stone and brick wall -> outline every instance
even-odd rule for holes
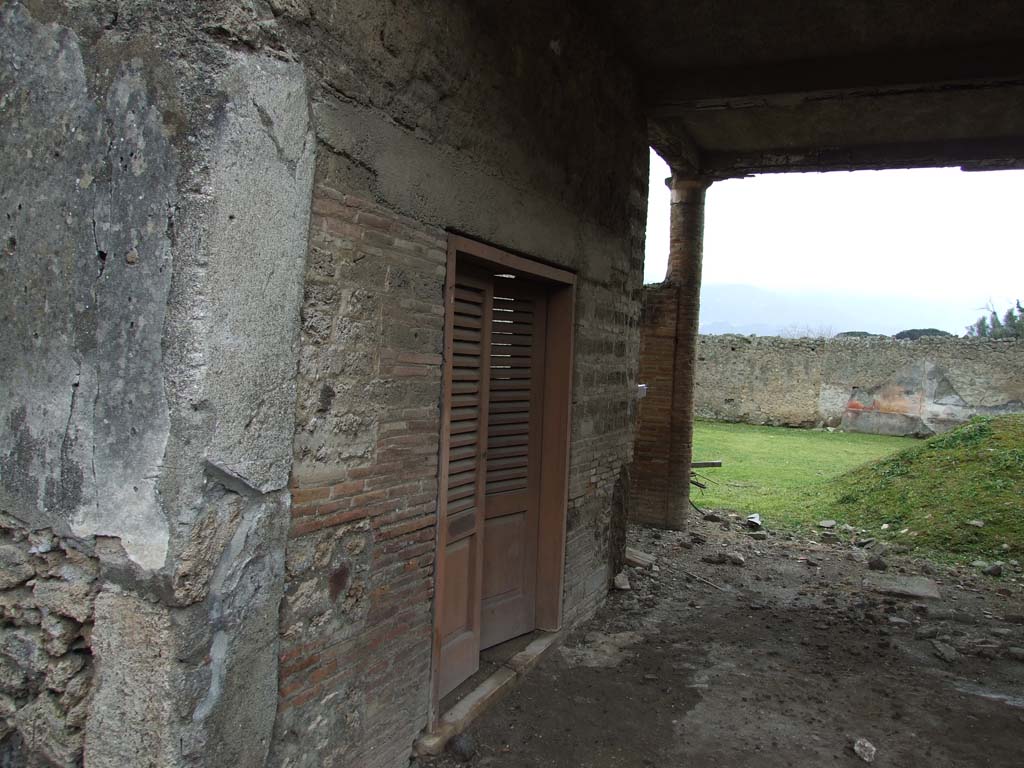
[[[298,401],[292,486],[293,501],[280,629],[280,697],[270,763],[282,766],[352,765],[369,768],[405,765],[414,739],[428,720],[437,480],[447,233],[452,230],[577,272],[569,506],[564,593],[565,626],[591,615],[606,594],[624,530],[631,452],[646,191],[646,141],[633,83],[621,64],[608,56],[590,22],[568,9],[530,2],[509,16],[473,3],[447,4],[443,12],[405,1],[386,15],[375,2],[359,0],[341,16],[317,1],[312,16],[284,9],[278,19],[320,86],[313,99],[318,145],[299,357]]]
[[[230,0],[161,0],[128,4],[98,0],[10,1],[0,4],[0,169],[0,243],[0,512],[7,530],[0,567],[4,604],[0,633],[4,729],[0,765],[79,765],[85,754],[90,768],[264,764],[277,704],[277,645],[294,430],[296,357],[315,149],[304,66],[291,57],[237,44],[226,30],[241,4]]]
[[[91,639],[98,569],[95,558],[79,550],[74,542],[54,536],[48,529],[29,533],[11,519],[0,520],[0,765],[19,765],[25,751],[40,755],[51,765],[68,768],[80,765],[93,678]]]
[[[428,716],[443,325],[446,234],[360,198],[320,185],[315,188],[300,357],[298,411],[285,596],[281,611],[280,702],[272,758],[279,765],[315,765],[326,759],[356,765],[399,765]],[[592,614],[606,594],[624,529],[631,441],[637,311],[628,284],[600,285],[589,279],[578,287],[569,509],[563,617],[567,626]]]
[[[591,615],[605,598],[609,581],[620,566],[631,484],[630,469],[635,412],[638,307],[631,277],[617,285],[597,285],[585,280],[577,288],[574,368],[565,579],[563,587],[563,621],[567,627]]]
[[[1024,342],[952,338],[923,338],[912,342],[885,338],[792,339],[724,335],[699,337],[695,411],[697,418],[792,426],[834,426],[849,430],[889,434],[928,434],[944,431],[976,415],[1024,411]]]
[[[659,524],[665,517],[665,506],[671,486],[669,467],[671,440],[671,415],[674,404],[674,359],[676,347],[676,308],[679,293],[673,286],[666,284],[645,286],[639,357],[638,382],[648,386],[646,395],[639,403],[638,427],[635,439],[635,453],[632,471],[634,487],[632,516],[638,523]]]
[[[286,561],[287,577],[281,616],[280,702],[273,757],[280,765],[394,765],[407,754],[414,737],[424,725],[428,703],[438,444],[446,241],[444,234],[364,200],[320,185],[315,188],[299,373],[298,423],[292,481],[293,506]]]
[[[57,763],[87,758],[97,768],[125,765],[403,766],[427,715],[446,232],[452,231],[575,271],[578,277],[565,609],[567,625],[590,614],[601,601],[617,557],[628,495],[647,175],[647,136],[636,81],[585,8],[529,0],[509,9],[489,3],[356,0],[156,0],[138,5],[97,0],[7,3],[0,9],[0,81],[13,95],[2,115],[4,168],[0,311],[11,332],[0,339],[0,511],[13,521],[3,578],[17,580],[6,593],[0,662],[17,666],[3,709],[13,761],[59,752]],[[22,549],[39,530],[52,530],[70,565],[84,552],[98,561],[91,614],[64,616],[78,634],[65,654],[46,636],[39,594],[78,587],[74,569]],[[83,661],[63,690],[70,658]],[[39,742],[43,720],[56,746]],[[91,679],[87,706],[74,699]]]

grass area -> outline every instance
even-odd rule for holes
[[[873,534],[936,557],[964,559],[980,556],[992,558],[1004,543],[1009,545],[1012,558],[1024,550],[1024,414],[991,418],[980,418],[952,432],[923,441],[911,439],[702,422],[695,427],[695,456],[699,459],[722,458],[725,467],[703,472],[714,483],[693,498],[699,506],[761,513],[767,526],[811,527],[825,517],[866,529]],[[984,528],[967,525],[970,520],[983,520]]]
[[[726,508],[745,513],[759,512],[764,518],[784,522],[793,515],[797,504],[818,487],[829,483],[848,470],[912,446],[919,442],[913,439],[861,434],[714,422],[698,421],[694,429],[694,460],[723,460],[723,467],[699,471],[709,482],[708,490],[695,492],[694,501],[701,507]]]

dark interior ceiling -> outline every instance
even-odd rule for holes
[[[767,172],[942,166],[960,166],[968,170],[1024,168],[1024,0],[724,0],[601,2],[592,3],[621,53],[639,71],[644,88],[652,145],[675,169],[720,178]]]

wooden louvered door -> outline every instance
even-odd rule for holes
[[[441,444],[440,451],[433,657],[432,723],[436,724],[439,701],[478,669],[480,650],[539,628],[555,630],[560,627],[567,501],[574,287],[574,275],[456,235],[450,235],[447,268]]]
[[[481,624],[481,648],[487,648],[535,629],[538,523],[540,512],[541,434],[543,411],[546,300],[538,285],[519,279],[497,277],[495,283],[490,335],[487,446],[485,482]]]
[[[449,289],[446,323],[446,351],[444,421],[442,436],[442,474],[439,498],[439,524],[444,526],[441,536],[442,551],[439,569],[443,574],[438,596],[439,695],[443,696],[479,668],[482,572],[489,377],[489,345],[493,297],[493,281],[488,274],[459,268]]]

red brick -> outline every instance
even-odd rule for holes
[[[294,522],[289,532],[289,537],[294,538],[319,530],[365,518],[369,515],[365,509],[357,509],[325,517],[319,517],[303,518],[301,522]]]
[[[333,498],[348,496],[361,492],[364,488],[365,482],[361,480],[353,480],[335,484],[330,487],[330,496]]]
[[[326,498],[330,495],[330,489],[325,487],[315,487],[317,488],[296,489],[292,490],[292,504],[297,506],[308,502]]]

